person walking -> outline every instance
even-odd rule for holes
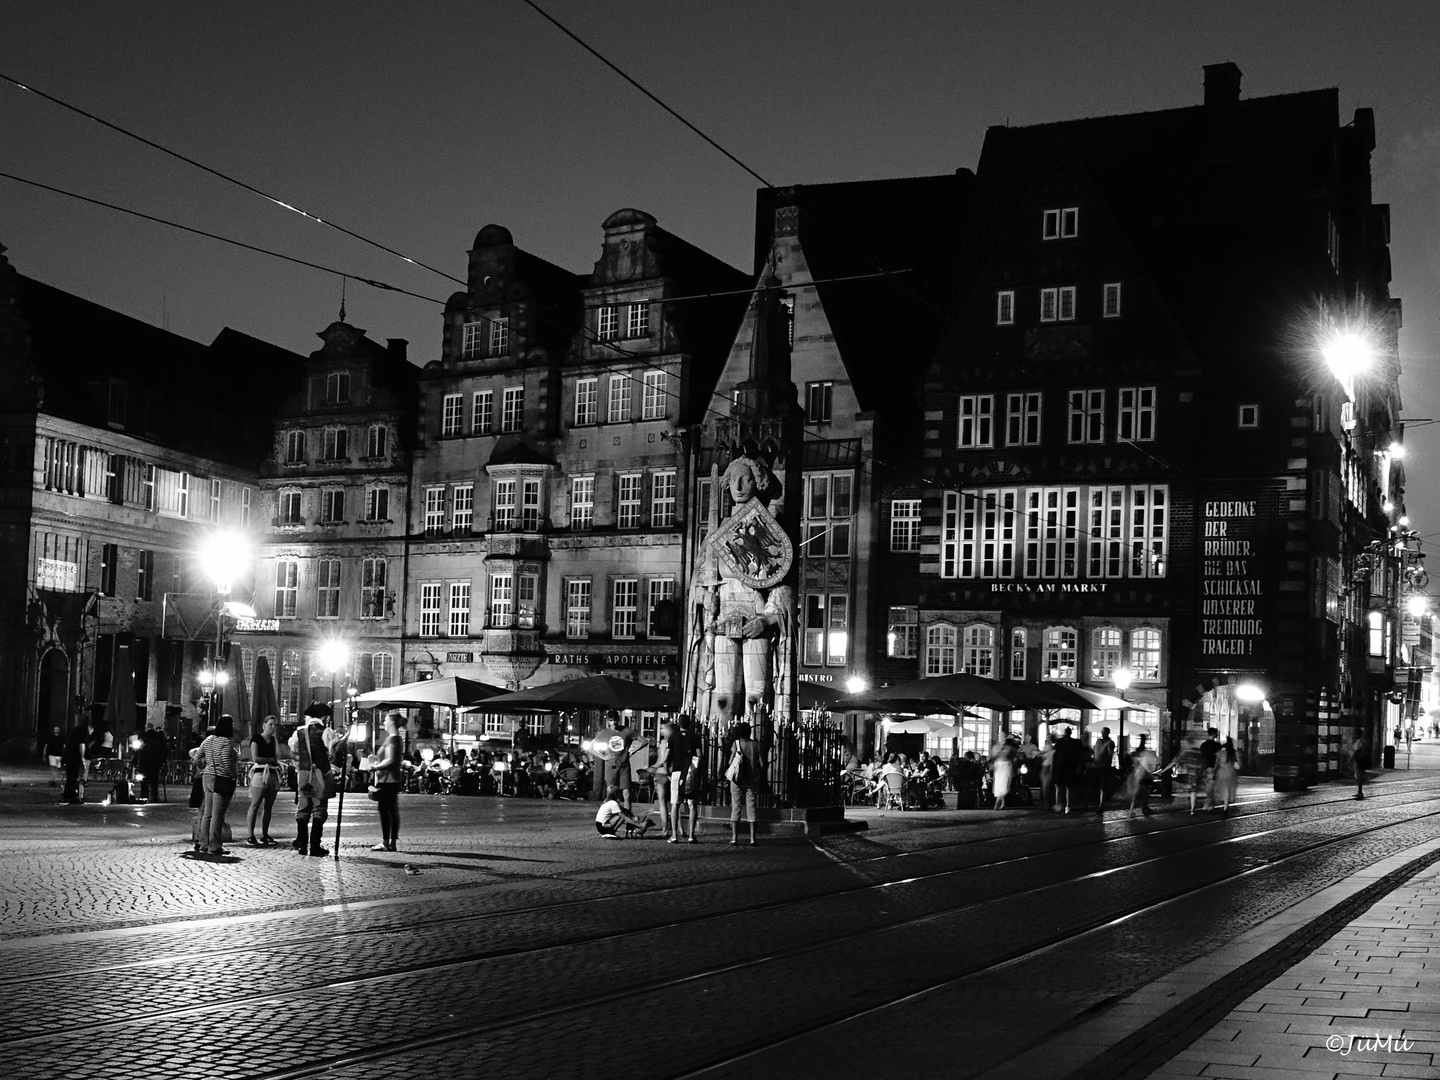
[[[273,808],[279,790],[278,719],[272,714],[265,717],[260,732],[253,735],[251,742],[251,758],[253,765],[249,779],[250,803],[247,815],[247,832],[246,847],[273,846],[276,842],[270,835],[269,831]],[[261,826],[261,837],[256,837],[257,820]]]
[[[994,797],[994,810],[1001,810],[1005,808],[1013,777],[1018,743],[1013,736],[1005,735],[993,748],[990,758],[992,777],[992,793]]]
[[[1105,802],[1113,790],[1111,776],[1114,765],[1116,748],[1108,727],[1102,727],[1101,738],[1095,743],[1090,769],[1090,785],[1095,795],[1097,814],[1103,814]]]
[[[1053,731],[1047,734],[1041,757],[1040,775],[1041,779],[1041,796],[1042,806],[1048,810],[1055,810],[1059,809],[1055,799],[1054,780],[1054,756],[1056,741],[1056,737]]]
[[[1055,742],[1052,761],[1052,780],[1055,791],[1055,808],[1065,814],[1070,814],[1073,789],[1080,779],[1082,756],[1081,744],[1073,736],[1072,728],[1067,726],[1059,739]]]
[[[1350,748],[1351,764],[1354,778],[1356,782],[1356,793],[1354,798],[1359,800],[1364,798],[1363,787],[1370,762],[1370,743],[1362,728],[1357,728]]]
[[[1202,741],[1199,748],[1200,762],[1203,774],[1201,782],[1206,797],[1205,810],[1211,810],[1214,806],[1214,793],[1213,789],[1217,756],[1220,746],[1217,727],[1208,727],[1206,739]]]
[[[726,777],[730,784],[731,804],[731,845],[738,845],[738,829],[743,802],[748,817],[750,846],[756,845],[756,825],[758,788],[762,777],[761,759],[759,746],[751,737],[751,728],[748,722],[741,721],[736,725]]]
[[[321,844],[323,826],[328,814],[328,801],[335,789],[331,775],[331,758],[325,743],[323,726],[319,718],[312,717],[292,735],[289,744],[294,758],[297,775],[296,812],[297,836],[291,846],[302,855],[322,857],[330,853]]]
[[[234,718],[225,713],[217,720],[214,733],[206,738],[198,749],[198,762],[203,768],[201,776],[204,793],[196,839],[196,851],[214,857],[227,854],[223,847],[223,833],[226,813],[234,794],[238,777],[238,754],[234,738]]]
[[[684,783],[692,761],[688,734],[679,723],[671,721],[667,726],[669,730],[668,741],[670,815],[668,843],[679,843],[682,835],[680,813]]]
[[[66,739],[62,759],[65,777],[62,801],[69,804],[82,804],[84,800],[84,778],[88,765],[88,750],[90,734],[90,726],[88,720],[82,718],[71,731]]]
[[[136,754],[136,764],[141,783],[141,798],[149,802],[158,802],[160,798],[160,779],[169,756],[169,745],[163,730],[163,721],[150,721],[141,736],[141,745]]]
[[[372,781],[377,791],[376,800],[380,819],[382,838],[381,844],[373,846],[371,850],[397,852],[399,824],[398,798],[402,780],[403,740],[399,733],[402,720],[399,714],[391,712],[384,719],[385,740],[375,756]]]
[[[1158,755],[1147,746],[1148,734],[1142,733],[1139,737],[1139,743],[1136,751],[1131,756],[1131,767],[1130,782],[1133,788],[1130,805],[1132,817],[1138,803],[1144,815],[1151,816],[1154,812],[1149,804],[1151,779],[1159,767]]]
[[[50,787],[58,787],[63,774],[63,762],[65,751],[65,742],[61,729],[58,725],[53,727],[51,733],[47,738],[42,749],[42,754],[51,771]]]
[[[1235,800],[1238,784],[1238,755],[1232,736],[1227,736],[1222,746],[1218,748],[1213,781],[1213,798],[1222,804],[1222,816],[1228,815],[1231,802]]]

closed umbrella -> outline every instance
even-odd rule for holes
[[[250,696],[244,677],[242,657],[239,649],[232,648],[225,668],[230,678],[224,689],[224,711],[234,718],[236,725],[236,734],[240,736],[243,744],[251,738],[254,717],[251,707]]]
[[[267,716],[274,715],[279,718],[278,701],[267,657],[262,654],[257,657],[253,677],[253,689],[251,713],[255,720],[262,723]]]
[[[110,688],[103,715],[103,723],[112,736],[117,754],[126,737],[135,733],[137,718],[133,668],[130,645],[118,645],[115,651]]]

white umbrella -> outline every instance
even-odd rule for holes
[[[891,734],[918,734],[925,735],[939,733],[955,734],[955,724],[944,721],[925,717],[918,717],[901,720],[888,719],[884,721],[885,730]]]

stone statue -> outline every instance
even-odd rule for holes
[[[753,458],[741,455],[730,462],[721,479],[734,507],[723,523],[718,520],[719,485],[714,483],[710,525],[691,584],[686,700],[694,703],[699,718],[720,720],[725,726],[743,716],[753,720],[763,715],[788,716],[789,706],[782,689],[788,685],[789,648],[775,646],[790,640],[793,615],[793,590],[780,584],[793,562],[793,544],[765,505],[779,485],[769,467]]]

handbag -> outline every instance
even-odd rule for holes
[[[367,796],[372,801],[379,801],[380,793],[379,788],[373,784],[367,788]]]
[[[198,773],[194,778],[192,783],[192,787],[188,803],[189,808],[194,809],[199,809],[203,804],[204,798],[203,781]]]
[[[741,784],[742,765],[744,758],[742,751],[737,747],[731,761],[724,774],[727,781],[733,784]]]
[[[221,776],[217,775],[213,777],[212,785],[214,793],[225,797],[229,797],[233,796],[236,788],[236,781],[234,777]]]

